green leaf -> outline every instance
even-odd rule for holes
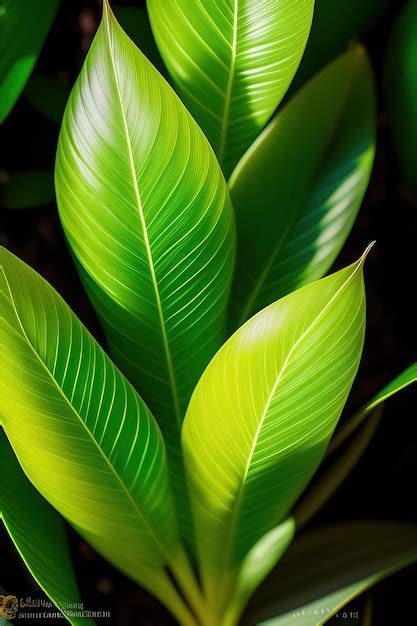
[[[114,360],[140,392],[161,425],[167,444],[175,491],[178,497],[180,517],[189,532],[190,515],[187,509],[180,446],[180,430],[189,398],[206,365],[224,340],[226,311],[234,261],[234,220],[227,188],[214,154],[202,133],[173,91],[118,25],[106,2],[103,19],[71,97],[64,117],[56,163],[56,185],[59,210],[65,232],[78,263],[81,276],[104,326]]]
[[[289,518],[270,531],[258,541],[245,558],[240,569],[233,597],[228,605],[225,617],[221,626],[234,626],[238,621],[245,607],[251,596],[263,580],[268,575],[284,553],[293,539],[295,532],[295,524],[293,518]]]
[[[269,618],[262,626],[288,626],[295,623],[301,626],[318,626],[324,623],[341,608],[361,593],[385,577],[417,561],[417,526],[403,523],[370,521],[348,523],[322,527],[301,534],[293,543],[280,562],[279,566],[264,583],[255,595],[243,622],[244,626],[251,626]]]
[[[362,423],[372,411],[398,392],[417,382],[417,363],[414,363],[393,380],[360,409],[346,422],[342,426],[336,433],[329,448],[329,454],[336,450]]]
[[[354,380],[362,349],[365,321],[365,299],[362,270],[364,258],[339,272],[303,288],[266,308],[240,328],[214,357],[198,384],[190,402],[183,428],[183,447],[195,521],[200,560],[208,595],[219,596],[218,590],[229,591],[223,577],[230,575],[233,582],[237,569],[248,552],[263,535],[283,521],[320,462]]]
[[[407,184],[417,191],[417,74],[416,70],[417,58],[417,0],[408,0],[394,26],[386,53],[385,84],[386,101],[392,138],[398,161]]]
[[[290,90],[293,93],[303,85],[306,81],[338,55],[346,51],[351,41],[363,35],[378,19],[383,14],[390,0],[348,0],[316,0],[313,20],[311,30],[306,49]]]
[[[153,593],[174,610],[178,597],[163,569],[169,563],[181,582],[187,575],[185,559],[178,539],[172,495],[170,491],[164,444],[160,431],[145,404],[60,297],[46,281],[2,247],[0,253],[0,342],[2,349],[0,368],[0,411],[4,428],[19,461],[30,480],[39,491],[74,527],[91,545],[113,564]]]
[[[130,37],[148,59],[163,76],[166,72],[166,69],[155,41],[149,20],[148,14],[146,8],[142,7],[135,8],[133,7],[115,7],[114,10],[116,17],[123,29]]]
[[[231,178],[229,185],[236,214],[238,241],[237,267],[233,289],[231,319],[233,329],[264,306],[300,287],[323,276],[331,266],[351,230],[368,184],[375,152],[375,103],[372,71],[365,50],[358,47],[339,58],[311,80],[276,116],[239,163]]]
[[[36,0],[2,0],[0,7],[0,123],[2,123],[10,112],[24,87],[32,71],[56,13],[60,0],[44,0],[40,2]]]
[[[71,562],[63,521],[53,508],[39,495],[24,475],[2,430],[0,428],[0,517],[15,546],[35,580],[55,605],[67,616],[71,624],[93,624],[92,620],[85,618],[68,617],[69,608],[78,606],[81,601]]]
[[[34,73],[29,80],[24,92],[24,95],[31,105],[47,119],[56,124],[60,124],[62,119],[66,103],[68,99],[70,91],[68,87],[57,79],[52,79],[43,75]]]
[[[42,207],[51,204],[55,202],[55,197],[53,175],[51,172],[42,170],[29,170],[14,174],[4,183],[0,185],[0,207],[8,209],[22,209]]]
[[[197,3],[174,0],[148,0],[147,4],[152,26],[159,49],[183,100],[212,143],[226,176],[230,174],[240,157],[251,144],[275,110],[286,91],[296,71],[306,44],[311,24],[314,0],[295,0],[280,2],[273,0],[258,2],[242,0],[203,0]]]

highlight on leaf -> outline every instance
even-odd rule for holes
[[[151,591],[175,612],[182,604],[164,569],[170,563],[177,572],[180,584],[191,573],[178,538],[173,499],[169,483],[164,442],[153,416],[131,385],[116,368],[53,288],[30,268],[4,249],[0,247],[0,339],[3,355],[0,363],[0,412],[4,429],[25,472],[37,489],[74,527],[91,545],[117,567]]]
[[[304,287],[271,305],[252,318],[231,337],[213,359],[198,384],[190,402],[183,428],[183,448],[194,516],[201,573],[209,600],[218,608],[218,620],[224,608],[221,590],[227,595],[233,587],[242,560],[259,539],[283,520],[315,471],[324,454],[356,374],[362,350],[365,324],[365,299],[362,268],[367,251],[358,262],[328,277]]]
[[[314,0],[264,0],[260,3],[256,0],[201,0],[195,3],[178,0],[146,0],[154,34],[162,56],[183,100],[210,140],[226,175],[229,176],[237,162],[256,137],[275,110],[285,93],[296,71],[306,44],[312,20]]]
[[[171,88],[123,31],[105,1],[102,21],[66,108],[58,146],[55,181],[60,217],[84,284],[103,325],[113,359],[139,391],[153,412],[164,433],[181,522],[188,541],[192,540],[180,449],[180,431],[185,410],[194,387],[208,362],[224,341],[227,306],[234,264],[235,244],[234,218],[226,183],[207,140]]]
[[[334,61],[318,74],[279,111],[266,129],[241,160],[231,178],[229,184],[236,215],[238,238],[238,256],[232,296],[230,325],[233,330],[264,306],[302,286],[320,278],[328,271],[349,234],[363,199],[370,178],[375,152],[376,133],[375,92],[371,66],[365,50],[358,46]]]

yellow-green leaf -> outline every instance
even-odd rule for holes
[[[153,593],[174,610],[179,601],[164,570],[168,563],[178,573],[180,582],[187,573],[187,565],[178,539],[173,499],[170,489],[164,442],[155,420],[142,400],[51,286],[26,265],[4,249],[0,247],[0,343],[2,350],[0,365],[0,412],[4,428],[18,459],[26,474],[39,491],[76,529],[87,541],[113,564]]]
[[[199,382],[190,402],[183,428],[183,447],[195,521],[200,563],[209,593],[215,597],[225,577],[234,576],[247,553],[263,535],[283,521],[314,472],[323,456],[354,379],[362,351],[365,323],[365,298],[362,269],[363,257],[358,262],[330,276],[305,287],[271,305],[252,318],[231,337],[213,359]]]

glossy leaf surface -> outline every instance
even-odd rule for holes
[[[13,0],[2,0],[0,7],[0,123],[2,123],[12,109],[32,71],[56,13],[60,0]]]
[[[417,60],[417,0],[408,0],[401,12],[393,28],[386,56],[385,89],[389,120],[389,124],[398,161],[405,180],[416,192],[417,188],[417,74],[416,70]]]
[[[306,49],[294,80],[291,84],[290,90],[292,94],[317,72],[337,56],[343,53],[354,40],[361,36],[377,21],[389,4],[389,0],[348,0],[315,0],[315,10],[311,30]]]
[[[248,0],[207,0],[186,3],[180,0],[148,0],[148,8],[152,26],[159,49],[183,100],[212,143],[226,176],[230,175],[234,166],[259,133],[275,110],[291,82],[300,61],[310,30],[314,0]]]
[[[183,519],[189,521],[184,494],[184,483],[180,454],[180,430],[184,413],[195,384],[210,359],[223,342],[226,310],[234,258],[234,222],[228,191],[216,159],[206,139],[171,88],[125,34],[105,2],[103,19],[66,109],[59,143],[56,166],[56,187],[60,215],[67,238],[76,257],[82,278],[105,329],[113,358],[140,392],[160,423],[167,443],[174,485]]]
[[[285,626],[296,623],[302,626],[319,626],[355,597],[385,577],[417,561],[417,526],[392,522],[369,522],[348,523],[322,527],[304,533],[295,540],[280,562],[279,568],[271,574],[255,595],[243,622],[244,626],[252,626],[262,621],[262,626]]]
[[[35,580],[55,605],[65,614],[68,608],[75,607],[81,602],[71,562],[64,525],[59,515],[38,493],[25,476],[3,432],[0,428],[0,517],[15,546]],[[73,624],[94,624],[89,618],[68,617],[68,621]]]
[[[363,345],[365,302],[361,260],[343,270],[293,293],[268,307],[251,319],[231,337],[213,359],[199,382],[190,402],[183,428],[183,446],[195,520],[201,566],[210,581],[222,589],[221,576],[235,569],[258,540],[283,520],[319,464],[340,414],[356,373]]]
[[[169,562],[181,558],[176,529],[173,500],[169,486],[164,443],[160,431],[148,409],[133,388],[117,369],[51,286],[25,264],[3,248],[0,252],[0,340],[2,348],[0,367],[0,412],[6,433],[25,472],[37,489],[77,530],[89,542],[112,563],[165,601],[170,601],[170,586],[161,568]]]
[[[55,195],[53,177],[53,173],[45,170],[28,170],[14,174],[4,183],[0,184],[0,207],[13,210],[18,209],[36,208],[54,203],[55,199]]]
[[[229,185],[236,215],[238,238],[238,258],[232,297],[231,324],[234,329],[266,305],[300,287],[323,276],[331,266],[351,230],[369,181],[375,150],[375,107],[372,71],[364,48],[358,47],[339,58],[317,75],[282,108],[240,162],[232,176]]]

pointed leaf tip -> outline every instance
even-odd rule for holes
[[[376,240],[371,241],[369,244],[358,261],[358,265],[359,267],[363,267],[368,256],[373,247],[376,245]]]

